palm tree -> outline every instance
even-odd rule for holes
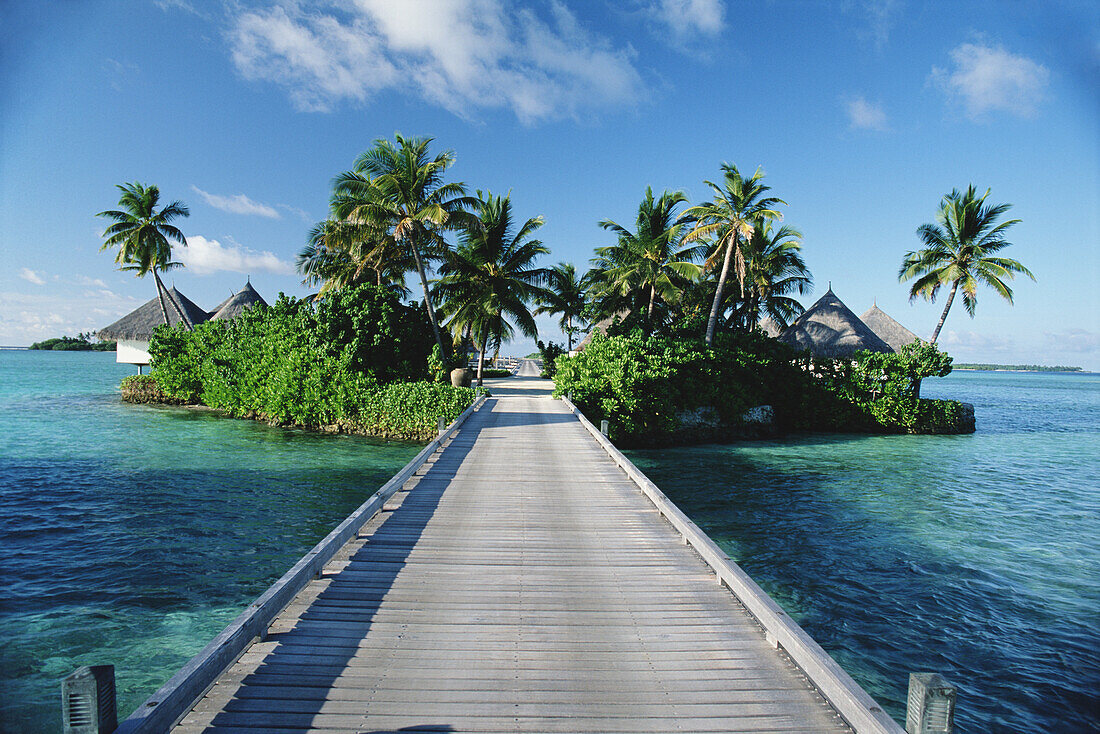
[[[428,151],[432,138],[405,138],[396,133],[394,142],[380,138],[354,162],[353,170],[341,173],[335,178],[332,209],[336,219],[377,226],[412,258],[421,281],[426,308],[436,342],[442,354],[446,354],[428,284],[427,260],[441,258],[448,248],[442,234],[444,230],[457,228],[465,222],[466,209],[476,204],[476,200],[467,196],[463,183],[444,183],[443,175],[455,158],[453,152],[445,151],[431,158]]]
[[[182,263],[172,262],[172,240],[185,247],[187,243],[182,231],[170,223],[175,219],[189,216],[189,210],[181,201],[175,201],[157,211],[160,196],[158,187],[135,182],[116,186],[122,193],[119,202],[120,210],[108,210],[95,215],[115,220],[103,233],[105,240],[100,250],[118,248],[115,260],[122,270],[135,272],[136,277],[144,277],[147,273],[152,272],[156,285],[165,326],[169,323],[165,294],[186,327],[190,330],[194,328],[189,318],[165,287],[158,273],[181,267]]]
[[[322,284],[318,296],[331,290],[373,281],[375,285],[388,287],[404,297],[409,293],[404,283],[405,274],[416,267],[410,253],[379,227],[366,223],[329,219],[317,224],[310,232],[308,242],[297,255],[297,269],[303,276],[303,285]]]
[[[475,216],[460,236],[459,248],[446,254],[436,291],[443,301],[442,309],[449,319],[448,324],[456,338],[470,334],[480,352],[476,383],[481,386],[486,352],[510,339],[515,332],[511,322],[527,337],[537,338],[537,328],[527,303],[549,295],[541,285],[547,278],[548,270],[534,267],[534,260],[550,251],[542,243],[530,236],[544,223],[541,217],[530,218],[517,230],[513,229],[510,198],[478,193]]]
[[[644,308],[646,331],[651,331],[654,324],[654,313],[658,302],[674,304],[685,281],[697,278],[701,269],[692,262],[700,253],[700,247],[682,247],[683,236],[688,219],[675,215],[675,208],[688,200],[683,192],[664,192],[659,199],[654,199],[652,188],[648,187],[639,208],[634,233],[611,220],[600,221],[600,227],[618,234],[618,242],[612,246],[596,248],[597,257],[593,259],[594,268],[589,274],[590,291],[602,316],[607,316],[638,305]]]
[[[573,339],[580,327],[574,325],[574,321],[583,323],[587,303],[583,284],[577,275],[575,265],[563,262],[551,268],[548,272],[546,293],[539,300],[539,306],[534,314],[560,314],[559,326],[567,337],[568,351],[572,351]]]
[[[785,225],[773,230],[771,222],[765,221],[754,224],[752,234],[744,244],[745,274],[742,284],[743,295],[735,312],[735,321],[746,330],[752,329],[763,316],[767,316],[781,328],[785,327],[804,310],[800,303],[788,294],[796,292],[803,295],[812,284],[812,278],[801,255],[801,233],[795,229]]]
[[[964,306],[972,318],[975,312],[977,287],[980,282],[986,284],[1011,304],[1014,296],[1005,279],[1012,280],[1018,272],[1035,280],[1034,275],[1018,261],[993,255],[1012,244],[1005,240],[1005,231],[1020,220],[996,221],[1012,206],[1008,204],[989,205],[985,203],[990,191],[979,197],[972,183],[963,193],[955,190],[943,197],[936,217],[938,224],[923,224],[916,230],[926,248],[907,253],[899,272],[899,281],[914,280],[910,290],[910,302],[920,296],[933,303],[940,287],[950,284],[950,290],[943,312],[932,336],[931,343],[936,343],[957,291],[961,288]]]
[[[775,206],[787,203],[777,198],[762,196],[771,188],[761,183],[765,174],[758,168],[751,178],[745,179],[732,163],[721,166],[724,176],[723,187],[709,181],[704,182],[714,191],[714,200],[691,208],[686,212],[697,220],[696,226],[685,237],[686,242],[702,239],[712,242],[712,248],[704,264],[705,270],[714,271],[721,262],[717,286],[708,321],[705,339],[707,345],[712,344],[723,299],[725,285],[732,261],[738,280],[743,284],[745,280],[745,258],[740,243],[751,236],[756,222],[781,218]]]

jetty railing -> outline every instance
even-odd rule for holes
[[[347,542],[356,536],[363,526],[383,508],[385,504],[468,418],[484,404],[486,397],[482,395],[425,447],[400,471],[333,530],[232,622],[188,663],[118,726],[117,734],[150,734],[168,731],[240,656],[253,641],[263,638],[272,622],[307,584],[319,576],[325,566]]]
[[[683,542],[691,546],[715,573],[717,583],[727,587],[763,628],[766,640],[773,646],[784,651],[832,706],[858,734],[906,734],[904,730],[835,661],[832,657],[795,622],[710,538],[689,518],[597,428],[581,413],[568,397],[562,397],[563,402],[611,458],[651,501],[656,508],[680,534]]]

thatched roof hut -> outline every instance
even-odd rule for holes
[[[878,336],[897,352],[904,346],[918,340],[917,335],[912,332],[880,309],[875,304],[859,318]]]
[[[826,294],[800,316],[779,336],[779,340],[799,350],[809,350],[815,357],[850,358],[860,349],[891,354],[895,350],[878,336],[837,297],[830,288]]]
[[[249,280],[244,287],[217,306],[214,310],[210,320],[231,320],[236,318],[246,309],[258,303],[268,305],[260,295],[251,285]]]
[[[122,340],[147,342],[151,339],[153,331],[157,326],[164,325],[164,317],[159,296],[152,299],[114,323],[98,331],[97,337],[104,340]],[[200,308],[173,286],[167,293],[180,306],[194,325],[210,319],[210,314]],[[179,315],[167,298],[165,304],[168,316],[169,325],[174,326],[181,322]]]
[[[591,342],[595,333],[602,333],[606,335],[608,328],[613,325],[616,320],[623,321],[630,315],[630,311],[627,310],[602,319],[591,326],[583,340],[574,348],[574,352],[579,352],[584,350]]]

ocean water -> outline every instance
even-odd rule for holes
[[[804,436],[781,441],[632,452],[631,457],[900,721],[909,671],[939,671],[959,686],[958,732],[1095,732],[1100,657],[1100,376],[957,372],[946,379],[925,381],[924,394],[976,403],[978,434],[954,437]],[[418,446],[283,430],[194,411],[125,405],[114,388],[132,368],[115,364],[112,354],[0,352],[0,694],[0,732],[54,732],[60,729],[59,680],[81,664],[114,663],[124,715],[146,698],[290,565],[416,453]]]
[[[127,405],[119,401],[116,386],[134,368],[114,363],[114,353],[0,351],[0,585],[0,731],[24,734],[61,731],[59,680],[83,664],[115,664],[121,716],[128,715],[292,564],[419,451],[416,445],[351,437],[320,436],[183,409]]]
[[[969,436],[804,436],[776,441],[630,452],[631,458],[902,724],[909,672],[938,671],[958,687],[956,718],[958,732],[1094,732],[1100,730],[1100,374],[958,372],[923,383],[924,396],[959,399],[976,404],[977,433]]]

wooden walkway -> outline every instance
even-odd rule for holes
[[[277,617],[267,633],[226,670],[172,730],[181,734],[224,733],[429,731],[434,732],[831,732],[852,730],[791,660],[767,641],[761,627],[695,552],[561,401],[516,394],[488,400],[327,566]]]

